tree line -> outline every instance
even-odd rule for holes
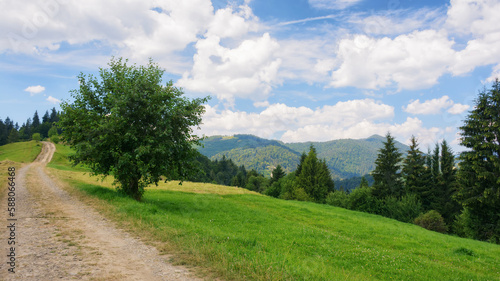
[[[53,107],[50,112],[47,110],[40,120],[40,118],[37,110],[35,112],[32,118],[29,118],[20,126],[8,117],[3,122],[0,118],[0,145],[21,141],[38,140],[52,137],[54,141],[58,141],[58,136],[62,131],[55,126],[59,120],[60,113]]]

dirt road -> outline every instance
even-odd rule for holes
[[[1,251],[0,266],[0,280],[199,280],[184,267],[169,264],[166,257],[159,254],[155,248],[146,245],[131,235],[119,229],[91,208],[61,189],[57,179],[50,178],[45,171],[45,165],[50,162],[56,147],[52,143],[44,142],[41,153],[34,162],[17,170],[15,181],[16,187],[15,196],[16,208],[14,220],[9,221],[7,196],[1,199],[0,220],[5,225],[0,228],[0,247]],[[12,265],[8,263],[12,254],[10,247],[15,247],[15,273],[8,272]],[[15,240],[15,246],[7,244],[11,240]],[[8,240],[9,235],[11,238],[14,232],[14,239]]]

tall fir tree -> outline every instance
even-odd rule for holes
[[[424,179],[425,169],[425,158],[423,154],[418,147],[418,142],[414,135],[413,137],[412,135],[410,149],[404,161],[402,170],[402,174],[405,184],[405,193],[410,193],[415,194],[420,201],[422,201],[421,194],[425,189],[427,184]]]
[[[37,111],[35,111],[32,122],[31,123],[31,133],[37,133],[39,132],[39,128],[41,123],[40,122],[39,116]],[[31,135],[30,136],[31,138]]]
[[[303,189],[315,202],[324,202],[329,191],[334,191],[334,185],[330,173],[324,160],[318,160],[316,150],[311,144],[310,150],[304,160],[301,164],[300,173],[297,173],[297,178],[296,178],[298,187]]]
[[[402,195],[403,187],[400,170],[401,168],[402,155],[395,146],[395,139],[388,133],[387,133],[385,142],[383,143],[384,147],[379,150],[378,156],[375,162],[376,167],[372,173],[374,180],[374,186],[373,195],[377,198],[382,199],[391,196],[399,197]]]
[[[458,215],[460,208],[458,204],[453,198],[454,194],[457,192],[458,184],[456,176],[455,158],[453,152],[446,141],[447,140],[443,140],[441,147],[440,170],[441,170],[440,177],[440,181],[438,187],[440,190],[439,194],[441,195],[440,202],[440,207],[439,211],[448,225],[452,224],[456,215]]]
[[[459,157],[459,179],[460,185],[456,197],[465,210],[462,216],[466,216],[465,227],[473,238],[500,243],[500,83],[497,78],[489,91],[485,89],[481,92],[475,102],[475,106],[464,121],[464,125],[460,128],[461,144],[467,148]]]
[[[271,184],[278,181],[280,179],[287,175],[286,174],[285,172],[279,164],[274,168],[276,169],[273,169],[270,184]]]

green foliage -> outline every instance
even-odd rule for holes
[[[402,155],[396,147],[394,137],[387,133],[383,148],[380,149],[378,156],[375,162],[376,166],[372,174],[374,181],[374,185],[373,195],[380,200],[390,196],[399,197],[403,194],[403,185],[400,170],[401,169],[400,164],[402,159]]]
[[[33,140],[38,142],[41,141],[41,137],[40,133],[34,133],[31,138]]]
[[[442,216],[438,212],[434,210],[431,210],[426,213],[421,215],[414,220],[414,223],[426,229],[442,233],[447,233],[448,229],[448,228]]]
[[[395,219],[404,222],[413,222],[415,218],[421,214],[422,210],[422,206],[420,202],[417,198],[415,194],[409,194],[403,196],[399,198],[391,196],[386,198],[382,201],[381,214],[387,217]]]
[[[296,181],[298,189],[303,189],[305,193],[309,196],[316,202],[322,203],[326,198],[328,192],[334,191],[334,184],[327,166],[325,160],[318,160],[316,151],[312,145],[308,154],[301,165],[300,173],[297,173],[297,177]]]
[[[55,144],[58,144],[60,141],[60,137],[57,135],[53,135],[50,140]]]
[[[380,207],[379,201],[372,195],[373,191],[373,187],[359,187],[352,191],[349,195],[348,201],[348,205],[347,205],[349,209],[363,212],[375,214],[379,213]]]
[[[271,182],[272,183],[276,182],[280,179],[284,177],[286,174],[283,170],[279,164],[278,164],[274,170],[272,171]]]
[[[10,132],[8,137],[7,142],[10,143],[18,142],[20,138],[19,135],[18,131],[14,128],[12,128]]]
[[[334,191],[336,192],[332,192],[328,193],[326,200],[326,204],[338,207],[344,208],[348,208],[349,206],[349,196],[346,192],[342,191]]]
[[[460,154],[459,177],[460,185],[456,197],[458,201],[468,213],[468,221],[466,225],[469,230],[469,234],[476,239],[487,240],[500,244],[500,124],[500,83],[497,79],[490,90],[483,90],[475,102],[475,107],[469,114],[460,128],[461,132],[461,144],[468,149]]]
[[[428,184],[425,180],[424,176],[426,168],[425,167],[425,158],[423,154],[419,149],[417,139],[412,135],[410,149],[404,161],[402,170],[402,174],[405,184],[405,192],[417,195],[420,199],[420,194],[426,189]]]
[[[100,69],[99,80],[91,75],[79,74],[79,89],[72,91],[73,103],[64,102],[60,105],[63,111],[58,125],[63,129],[63,137],[76,152],[72,159],[75,164],[82,163],[88,166],[93,174],[106,176],[113,174],[120,190],[137,200],[141,199],[145,186],[159,182],[161,176],[165,176],[169,179],[176,178],[186,178],[193,168],[190,161],[197,153],[193,146],[199,144],[199,138],[192,134],[192,128],[200,123],[204,109],[202,105],[207,99],[196,99],[192,100],[182,97],[183,92],[173,86],[172,82],[161,85],[164,71],[151,61],[147,66],[127,65],[127,61],[112,59],[109,64],[110,69]]]
[[[48,137],[51,138],[56,135],[58,135],[58,131],[56,126],[52,126],[49,130],[48,133]]]

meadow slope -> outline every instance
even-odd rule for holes
[[[164,252],[173,253],[174,262],[198,267],[201,273],[206,276],[230,280],[458,280],[500,280],[500,246],[431,232],[417,226],[377,216],[314,203],[287,201],[271,198],[239,188],[187,182],[180,185],[176,182],[163,183],[147,188],[142,202],[137,202],[121,195],[113,189],[111,176],[102,181],[89,177],[82,168],[69,167],[66,157],[70,150],[59,145],[58,151],[49,165],[51,174],[65,182],[67,190],[74,194],[126,229]]]

